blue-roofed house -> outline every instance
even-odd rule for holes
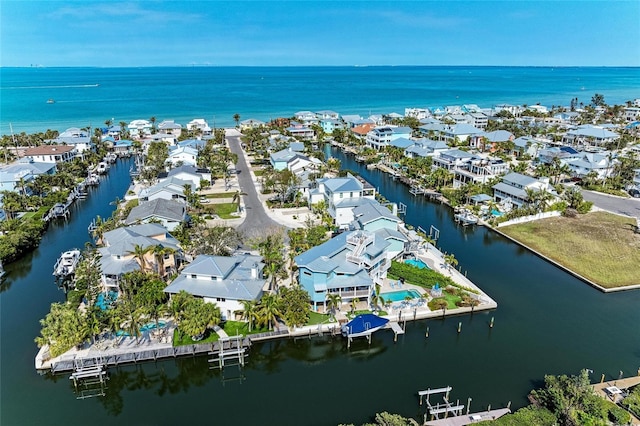
[[[460,166],[472,158],[474,158],[474,155],[466,151],[455,148],[441,151],[437,155],[433,157],[433,168],[444,168],[451,171]]]
[[[465,123],[459,123],[461,124],[448,125],[444,125],[442,129],[438,133],[440,139],[446,142],[451,145],[457,143],[465,143],[469,138],[483,132],[481,130],[469,124]]]
[[[329,294],[339,294],[344,304],[356,299],[370,303],[374,284],[381,282],[385,277],[390,264],[387,258],[386,251],[390,244],[383,238],[372,232],[360,230],[344,232],[326,242],[307,251],[294,258],[298,270],[300,286],[309,294],[313,310],[326,310],[326,301]]]
[[[563,161],[571,170],[571,176],[579,178],[583,178],[591,173],[595,173],[598,179],[602,180],[612,175],[617,160],[614,156],[610,156],[606,154],[586,152],[580,152],[576,157]]]
[[[308,158],[299,152],[294,150],[290,147],[270,154],[270,163],[274,170],[280,171],[288,168],[288,164],[297,158],[300,157]]]
[[[180,275],[163,290],[170,294],[176,294],[183,290],[210,303],[215,303],[220,309],[223,320],[232,319],[235,312],[243,310],[242,302],[247,301],[258,302],[262,296],[266,281],[263,277],[264,264],[260,256],[248,254],[238,254],[231,256],[222,256],[200,255],[181,271]]]
[[[415,145],[415,141],[409,139],[404,137],[401,137],[390,141],[389,146],[390,146],[401,149],[403,151],[412,146]]]
[[[181,249],[178,241],[161,224],[149,223],[118,228],[104,233],[98,242],[103,246],[97,249],[100,256],[99,262],[101,274],[101,281],[105,291],[119,291],[119,283],[125,273],[143,269],[147,271],[154,271],[163,278],[178,270],[182,258]],[[149,250],[144,256],[144,260],[136,259],[134,253],[136,245]],[[158,247],[166,249],[164,253],[155,252],[151,249]]]
[[[321,119],[319,124],[322,128],[324,133],[328,134],[332,134],[334,130],[340,130],[345,128],[345,123],[339,119],[331,118],[325,118]]]
[[[186,147],[194,149],[198,151],[202,149],[206,146],[206,142],[205,140],[197,139],[186,139],[188,140],[184,140],[177,143],[177,146],[182,147]]]
[[[182,126],[173,120],[163,120],[157,127],[158,132],[173,136],[176,139],[180,137],[182,130]]]
[[[138,206],[133,207],[124,222],[127,225],[146,223],[159,223],[163,226],[170,232],[174,230],[179,225],[187,222],[186,203],[159,198],[154,200],[140,203]]]
[[[131,140],[123,139],[121,139],[113,142],[113,152],[118,155],[121,156],[128,155],[132,152],[133,146],[133,144]]]
[[[73,127],[75,128],[70,128],[59,134],[57,138],[45,141],[47,143],[63,145],[71,145],[76,147],[76,155],[81,158],[85,152],[95,151],[95,144],[91,141],[91,137],[87,131]]]
[[[56,163],[51,162],[49,163],[37,162],[27,159],[22,160],[0,167],[0,191],[23,191],[22,186],[34,180],[36,176],[45,174],[52,175],[56,173]],[[28,186],[24,186],[24,193],[31,196],[31,193]]]

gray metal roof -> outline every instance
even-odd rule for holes
[[[185,203],[160,198],[141,203],[132,209],[125,221],[126,226],[152,217],[156,217],[173,221],[180,221],[184,220],[186,213],[186,208]]]
[[[346,177],[344,178],[334,178],[325,180],[324,183],[325,187],[329,189],[332,192],[361,191],[363,188],[363,184],[354,177]]]
[[[196,296],[212,298],[220,298],[236,300],[259,300],[265,284],[265,279],[261,277],[264,265],[261,261],[261,257],[248,254],[242,254],[229,257],[202,255],[198,256],[190,265],[186,267],[176,279],[163,290],[168,293],[177,293],[184,290]],[[196,275],[195,279],[192,275]]]
[[[367,199],[362,199],[368,201],[363,203],[359,206],[354,208],[353,213],[354,216],[359,223],[363,225],[382,218],[394,221],[395,222],[401,222],[398,217],[393,215],[390,210],[375,200]]]

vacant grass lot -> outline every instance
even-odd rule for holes
[[[640,234],[634,233],[636,220],[603,212],[594,212],[574,218],[557,217],[500,228],[500,231],[513,238],[580,275],[605,288],[612,288],[640,284]]]

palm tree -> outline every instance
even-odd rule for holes
[[[359,302],[360,301],[359,298],[355,297],[357,298],[352,299],[351,304],[351,313],[355,313],[356,309],[357,309],[357,305]]]
[[[376,285],[375,283],[375,290],[374,294],[371,299],[372,305],[373,305],[375,310],[381,310],[380,305],[384,305],[384,301],[380,295],[381,293],[381,285],[377,283]]]
[[[455,270],[455,268],[458,264],[458,260],[455,258],[454,254],[448,254],[444,256],[445,264],[450,269],[452,266]]]
[[[145,255],[153,250],[155,248],[152,246],[143,247],[142,245],[136,244],[132,250],[127,253],[132,254],[139,264],[142,272],[146,272],[147,267],[147,263],[145,257]]]
[[[335,318],[336,309],[339,310],[339,307],[342,302],[342,299],[339,293],[328,293],[326,297],[326,301],[325,302],[326,308],[330,311],[333,318]]]
[[[249,195],[248,194],[239,190],[237,190],[234,194],[233,196],[232,203],[236,203],[237,207],[237,210],[236,210],[239,215],[240,212],[241,196],[245,195]]]
[[[248,321],[248,331],[251,332],[253,327],[254,322],[258,317],[259,312],[258,309],[258,305],[253,301],[242,301],[243,310],[242,311],[242,318]]]
[[[240,115],[237,113],[233,115],[233,118],[236,123],[236,127],[239,127]]]
[[[270,331],[273,323],[274,325],[277,319],[281,314],[279,303],[279,299],[277,294],[271,293],[263,296],[258,306],[258,313],[259,323],[267,325]]]

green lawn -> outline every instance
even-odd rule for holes
[[[500,231],[591,281],[606,288],[612,288],[640,284],[640,234],[634,233],[635,220],[625,217],[603,212],[595,212],[573,218],[559,217],[546,219],[500,228]]]
[[[179,346],[205,343],[209,343],[217,341],[219,337],[215,331],[211,330],[210,331],[209,335],[205,338],[201,340],[197,341],[192,340],[190,336],[180,334],[177,328],[174,330],[173,341],[173,346]]]
[[[233,198],[235,193],[234,191],[228,191],[230,192],[205,194],[204,197],[208,199],[216,199]]]
[[[255,334],[267,332],[269,331],[267,327],[253,327],[249,334],[248,327],[248,322],[234,321],[227,320],[222,327],[226,333],[230,336]]]
[[[260,169],[258,170],[254,170],[254,175],[257,176],[263,176],[265,174],[265,170],[264,169]]]
[[[330,315],[317,313],[317,312],[310,311],[309,314],[309,319],[306,324],[307,325],[315,325],[328,323],[332,323],[336,322],[331,320]]]
[[[235,219],[240,217],[234,214],[237,212],[237,203],[221,203],[219,204],[213,204],[203,205],[203,209],[205,210],[206,214],[212,214],[218,215],[222,219]]]

